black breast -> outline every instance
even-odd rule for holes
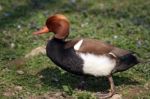
[[[54,38],[51,40],[49,40],[46,48],[47,56],[57,65],[63,69],[74,74],[82,75],[83,73],[83,60],[77,55],[75,51],[72,47],[70,48],[65,49],[64,47],[66,43],[65,41],[58,39]]]

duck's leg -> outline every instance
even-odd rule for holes
[[[111,74],[110,76],[109,74],[108,78],[110,85],[110,89],[109,93],[104,94],[100,94],[100,99],[105,99],[111,97],[115,94],[115,87],[114,82]]]

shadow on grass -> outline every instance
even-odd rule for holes
[[[149,16],[149,12],[148,14],[149,10],[148,11],[150,2],[147,2],[147,4],[143,4],[137,5],[136,6],[133,4],[124,8],[118,7],[120,8],[115,9],[117,8],[113,7],[102,9],[97,8],[91,9],[88,10],[88,13],[96,16],[101,16],[105,18],[105,17],[108,18],[112,18],[120,21],[120,25],[121,23],[121,21],[119,20],[125,19],[131,22],[135,25],[139,26],[143,26],[144,28],[149,29],[150,25],[150,20],[148,16]],[[138,9],[134,9],[137,7],[138,7]]]
[[[46,68],[42,70],[38,73],[38,75],[42,75],[41,81],[46,85],[50,86],[51,88],[62,89],[63,89],[64,84],[65,86],[69,86],[72,90],[76,89],[81,80],[80,81],[81,77],[82,76],[77,76],[67,72],[62,73],[62,71],[58,68]],[[86,90],[92,92],[107,91],[105,90],[109,89],[109,84],[106,77],[97,78],[95,77],[85,77],[85,79],[84,79],[86,83],[85,91]],[[126,77],[113,76],[114,80],[116,86],[119,86],[123,84],[128,85],[135,85],[139,84],[139,82],[131,80],[130,78]]]

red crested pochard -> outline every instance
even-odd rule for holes
[[[136,57],[129,51],[115,47],[111,45],[98,40],[92,39],[82,39],[68,40],[70,41],[65,40],[69,34],[69,30],[70,26],[68,19],[63,15],[59,14],[57,14],[50,17],[46,20],[46,24],[43,28],[36,32],[33,33],[36,34],[41,34],[45,33],[52,32],[54,33],[54,37],[48,41],[46,49],[47,55],[54,63],[63,69],[71,73],[79,75],[91,75],[96,77],[103,76],[107,76],[110,83],[110,92],[104,95],[102,95],[102,98],[107,98],[112,96],[115,92],[115,88],[112,76],[112,74],[117,72],[124,71],[135,65],[139,63]]]

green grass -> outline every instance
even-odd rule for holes
[[[69,18],[71,25],[69,40],[70,39],[82,37],[85,38],[92,38],[102,40],[110,43],[116,46],[133,51],[138,53],[138,57],[143,60],[150,60],[150,10],[150,1],[148,0],[94,0],[96,1],[88,0],[74,0],[77,2],[71,3],[71,0],[14,0],[1,0],[0,3],[0,70],[0,97],[5,99],[6,98],[40,98],[48,96],[51,97],[56,97],[56,93],[63,93],[61,96],[68,98],[87,99],[95,99],[94,94],[99,91],[103,91],[109,89],[108,83],[106,78],[96,78],[90,77],[86,78],[87,88],[83,91],[79,91],[76,87],[79,82],[80,77],[74,75],[66,72],[60,69],[47,58],[46,55],[40,55],[26,59],[23,57],[28,53],[34,48],[39,47],[37,46],[45,45],[48,38],[53,36],[53,33],[39,36],[32,35],[33,31],[45,24],[45,21],[49,15],[52,15],[56,13],[61,13],[65,15]],[[114,74],[114,79],[117,91],[120,95],[121,93],[124,99],[150,99],[150,69],[149,64],[140,64],[127,71],[120,73]],[[18,73],[18,71],[23,71],[23,74]],[[21,89],[16,88],[17,86],[21,86]]]

